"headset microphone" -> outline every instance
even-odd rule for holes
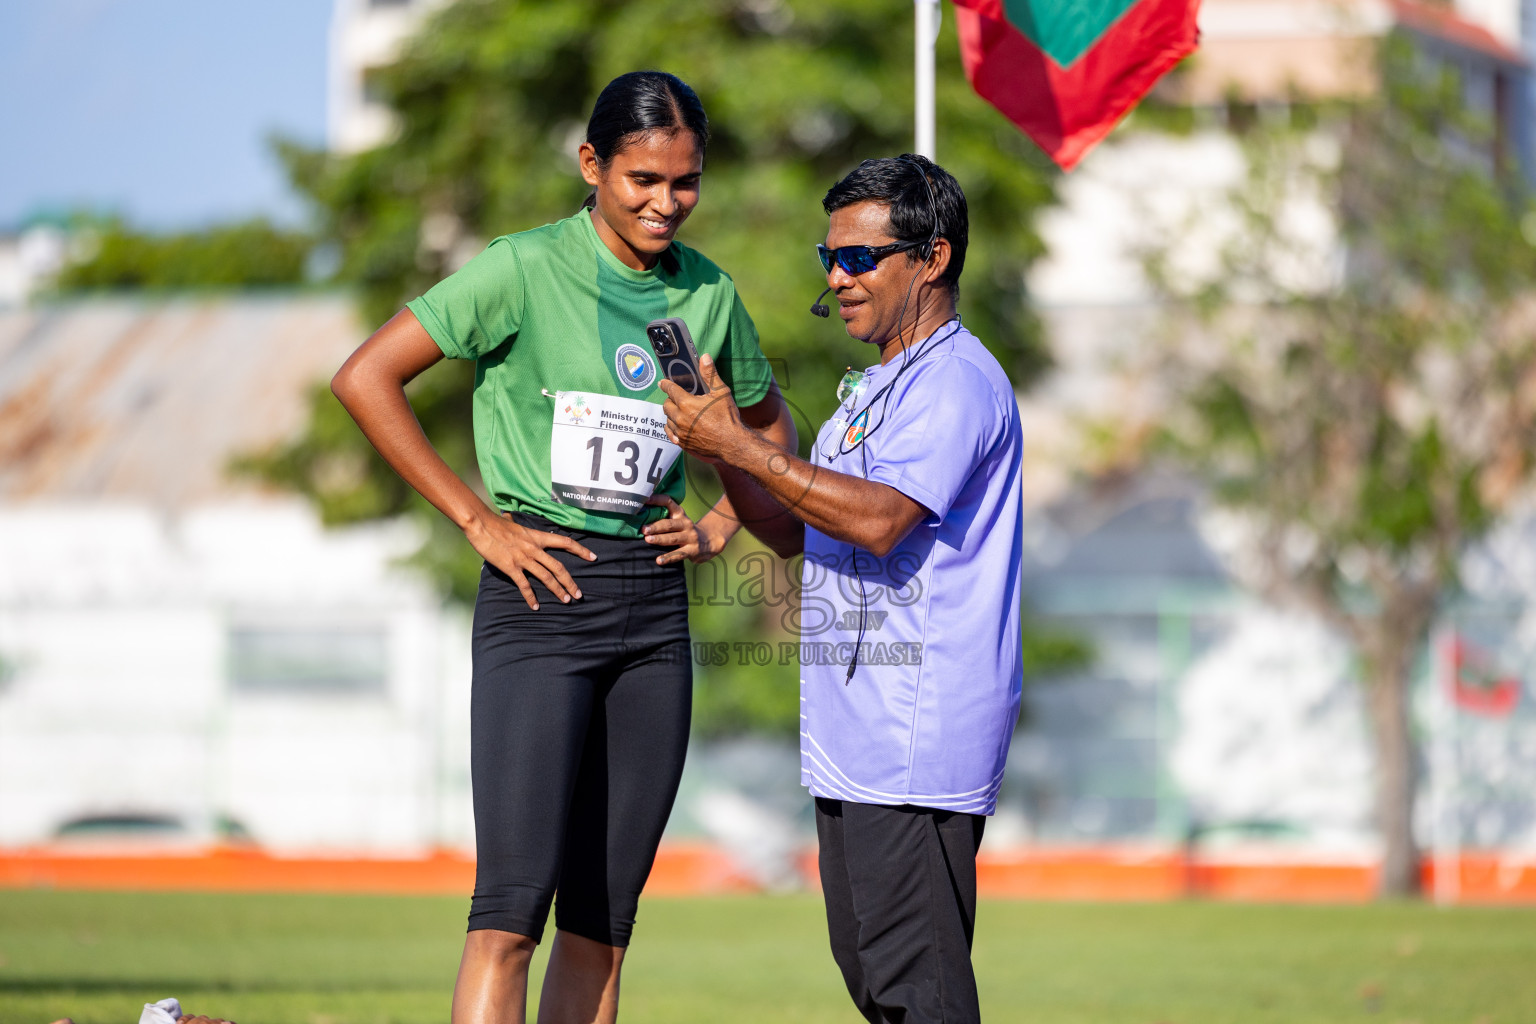
[[[814,315],[824,318],[829,317],[830,311],[829,307],[821,303],[821,299],[833,289],[830,286],[821,292],[814,304],[811,306],[809,311]]]

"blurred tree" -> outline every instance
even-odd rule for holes
[[[313,240],[305,233],[282,230],[263,220],[216,226],[198,231],[161,235],[134,230],[117,219],[94,220],[88,218],[71,225],[71,232],[84,256],[65,265],[53,284],[56,290],[65,292],[118,289],[182,290],[187,289],[290,286],[302,283]]]
[[[1536,261],[1530,208],[1505,174],[1490,126],[1464,107],[1461,83],[1450,68],[1431,62],[1405,38],[1391,37],[1379,52],[1381,90],[1373,99],[1315,118],[1304,109],[1291,124],[1260,117],[1246,133],[1250,175],[1233,199],[1238,225],[1216,280],[1181,279],[1177,244],[1152,254],[1148,268],[1177,313],[1156,361],[1174,405],[1165,428],[1167,451],[1207,480],[1240,529],[1238,573],[1270,595],[1302,603],[1343,631],[1357,651],[1377,756],[1377,822],[1386,847],[1379,889],[1386,896],[1418,890],[1418,856],[1412,823],[1416,786],[1409,694],[1412,673],[1444,593],[1456,586],[1462,553],[1530,483],[1536,428]],[[1308,210],[1322,207],[1333,226],[1319,234]]]
[[[503,233],[527,229],[571,214],[588,194],[574,160],[597,91],[619,73],[645,67],[671,70],[697,89],[712,121],[702,201],[681,236],[733,274],[806,443],[834,403],[835,383],[845,367],[869,359],[839,328],[806,312],[825,280],[812,248],[827,229],[819,201],[826,189],[863,158],[908,151],[912,132],[912,5],[906,0],[681,0],[667,5],[626,0],[459,0],[433,17],[376,85],[399,117],[396,140],[371,151],[344,157],[283,142],[279,148],[298,189],[314,202],[321,238],[341,256],[338,280],[357,289],[366,322],[380,323]],[[1053,171],[1032,144],[968,88],[953,42],[938,47],[939,161],[963,183],[970,206],[970,245],[959,308],[1022,387],[1047,365],[1023,285],[1023,270],[1042,252],[1033,214],[1053,199]],[[473,600],[479,564],[454,528],[422,502],[380,461],[326,390],[316,389],[310,431],[291,446],[247,462],[245,467],[312,496],[331,523],[411,512],[422,516],[431,538],[419,561],[458,599]],[[702,665],[701,677],[726,683],[701,688],[701,721],[720,732],[769,723],[793,733],[798,714],[793,688],[756,685],[758,676],[793,678],[788,666],[743,664],[733,648],[727,666]],[[473,367],[445,362],[411,384],[411,399],[424,428],[455,469],[475,481],[469,398]],[[772,613],[703,602],[694,609],[695,637],[788,641]],[[708,468],[690,464],[690,509],[697,515],[718,492]],[[723,557],[736,559],[752,548],[745,538]]]

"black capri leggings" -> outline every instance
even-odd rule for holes
[[[552,900],[558,929],[613,946],[628,946],[638,902],[674,800],[685,757],[691,709],[691,669],[686,582],[681,566],[656,566],[659,550],[638,539],[622,539],[563,529],[534,516],[513,515],[521,525],[574,537],[599,557],[594,564],[554,549],[584,595],[564,606],[531,577],[541,606],[533,612],[508,576],[488,565],[482,571],[474,619],[471,712],[471,765],[478,860],[468,930],[497,929],[541,939]]]

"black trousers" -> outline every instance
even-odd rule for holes
[[[856,1006],[871,1024],[973,1024],[980,1021],[978,997],[970,956],[976,910],[976,858],[986,819],[981,816],[909,806],[891,807],[819,798],[815,799],[820,869],[832,951]]]

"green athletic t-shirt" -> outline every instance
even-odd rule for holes
[[[473,417],[478,462],[486,488],[498,509],[529,512],[570,528],[623,537],[637,537],[642,526],[666,514],[655,506],[631,515],[590,510],[556,501],[552,495],[550,453],[554,400],[544,392],[579,391],[663,403],[660,374],[644,329],[651,320],[679,316],[688,326],[698,352],[712,356],[739,406],[751,406],[766,396],[772,378],[754,327],[729,276],[696,251],[675,242],[652,271],[637,271],[623,264],[599,238],[586,210],[553,224],[495,239],[481,254],[407,306],[448,358],[476,359]],[[685,491],[682,456],[655,488],[681,502]]]

